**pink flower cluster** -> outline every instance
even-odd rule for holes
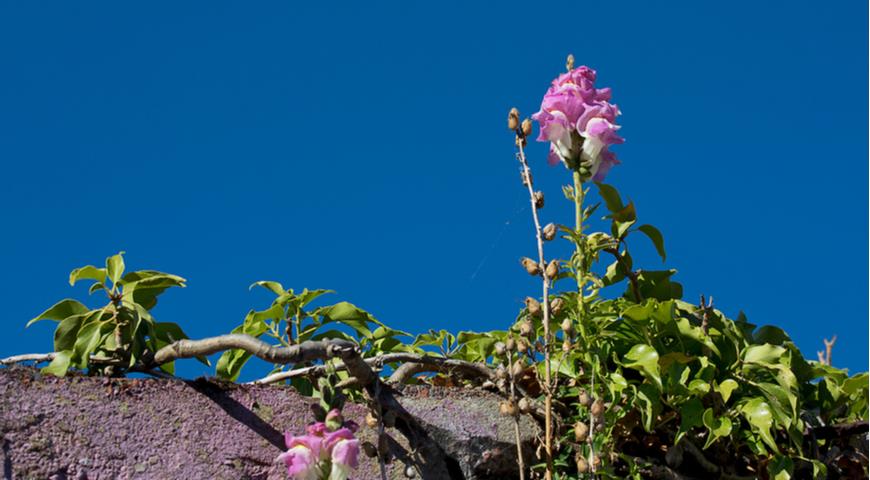
[[[608,148],[611,145],[623,143],[624,139],[616,133],[620,127],[614,123],[620,112],[616,105],[609,103],[611,96],[611,88],[595,89],[596,72],[585,66],[581,66],[559,76],[554,80],[544,96],[540,110],[531,117],[540,124],[540,134],[537,140],[551,142],[548,160],[553,164],[563,161],[569,168],[585,167],[593,181],[601,181],[613,165],[620,163]]]
[[[352,422],[342,422],[340,411],[334,409],[327,414],[326,422],[317,422],[307,426],[307,435],[295,436],[285,432],[285,443],[288,450],[279,456],[278,460],[283,461],[287,467],[290,478],[294,480],[346,480],[351,470],[356,468],[358,464],[359,442],[354,436],[358,426]]]

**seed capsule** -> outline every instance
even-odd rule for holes
[[[524,136],[528,136],[531,135],[532,131],[532,123],[530,119],[526,118],[527,119],[524,119],[521,125],[523,134]]]
[[[512,108],[509,112],[508,119],[508,128],[511,130],[516,130],[519,124],[519,112],[516,108]]]
[[[590,412],[593,416],[597,417],[603,414],[605,409],[603,401],[600,399],[596,399],[590,408]]]
[[[519,354],[525,354],[528,350],[529,346],[527,342],[523,339],[520,339],[517,343],[517,350]]]
[[[585,442],[588,437],[589,427],[585,423],[577,421],[574,426],[574,434],[576,442]]]
[[[506,351],[506,347],[505,343],[501,342],[497,342],[494,347],[494,349],[495,353],[499,356],[501,356],[505,355]]]
[[[523,337],[530,338],[534,332],[534,328],[532,323],[529,319],[525,319],[527,320],[522,321],[520,327],[520,333]]]
[[[559,264],[558,260],[551,260],[547,266],[545,272],[547,278],[552,279],[558,276],[559,272]]]
[[[539,191],[537,191],[533,193],[534,204],[536,209],[542,209],[544,206],[544,196],[543,192]]]
[[[579,394],[578,395],[578,402],[582,405],[586,407],[590,406],[591,402],[591,399],[588,394],[586,390],[580,390]]]
[[[500,403],[499,409],[501,415],[513,417],[517,415],[517,408],[513,401],[505,400]]]
[[[501,380],[509,378],[508,377],[508,373],[506,369],[501,366],[497,368],[495,373],[496,377],[497,378]]]
[[[563,307],[564,303],[563,299],[559,297],[550,300],[550,310],[553,315],[558,315],[561,311]]]
[[[535,276],[540,275],[541,271],[541,266],[536,262],[530,258],[524,256],[521,260],[522,265],[526,270],[529,275]]]
[[[562,350],[563,352],[568,353],[572,350],[573,346],[570,340],[566,339],[565,339],[562,345]]]
[[[521,360],[518,360],[512,365],[511,370],[512,375],[515,379],[516,378],[523,374],[524,369],[524,365]]]
[[[518,402],[518,407],[520,412],[525,414],[529,413],[532,409],[532,402],[526,397],[522,397]]]
[[[578,453],[576,459],[576,463],[577,469],[579,473],[586,473],[589,471],[589,467],[588,463],[586,459],[582,454],[583,453]]]
[[[601,460],[599,456],[595,455],[593,455],[592,460],[592,465],[593,471],[595,471],[599,469],[601,465]]]
[[[514,351],[516,347],[516,343],[515,339],[511,336],[506,339],[505,343],[505,347],[508,352],[510,352]]]
[[[372,412],[368,412],[365,419],[365,422],[368,427],[373,429],[378,427],[378,422],[377,418]]]
[[[563,320],[561,324],[561,328],[565,334],[569,336],[573,335],[574,331],[573,323],[569,318],[568,320],[567,318]]]
[[[537,317],[540,316],[542,311],[540,303],[535,299],[531,297],[527,297],[525,300],[526,307],[530,315]]]
[[[566,67],[569,72],[574,69],[574,65],[575,59],[572,53],[567,56],[566,63]]]
[[[544,241],[550,241],[554,239],[557,231],[555,224],[549,222],[543,229],[542,233]]]

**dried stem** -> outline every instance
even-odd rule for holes
[[[825,352],[819,351],[817,352],[819,360],[819,362],[825,365],[831,365],[832,350],[834,346],[837,339],[836,334],[829,340],[824,338],[823,340],[825,347]]]
[[[522,440],[518,416],[513,416],[517,452],[519,476],[519,480],[525,480],[525,469],[522,444]],[[516,387],[516,380],[510,360],[512,352],[508,351],[508,368],[510,384],[510,397],[512,402],[517,402]]]
[[[279,347],[273,346],[253,336],[241,334],[228,334],[199,340],[180,340],[161,348],[147,364],[157,366],[174,361],[178,359],[205,356],[215,353],[232,349],[240,349],[269,362],[278,364],[299,363],[314,360],[339,357],[347,361],[358,356],[357,347],[355,343],[345,340],[336,339],[315,341],[308,341],[288,347]]]
[[[542,301],[544,335],[545,389],[545,454],[546,466],[545,479],[550,480],[553,475],[553,460],[552,449],[553,445],[552,416],[552,398],[550,352],[552,344],[550,332],[549,280],[546,273],[542,272]],[[517,142],[518,152],[517,157],[522,165],[524,182],[529,192],[539,257],[539,262],[542,266],[546,266],[543,247],[543,236],[537,208],[531,173],[524,151],[525,135],[521,129],[517,129]]]
[[[0,365],[7,365],[32,361],[38,363],[51,362],[55,357],[57,352],[52,352],[48,353],[36,354],[37,353],[16,355],[0,359]]]

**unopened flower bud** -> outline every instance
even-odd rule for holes
[[[531,119],[527,118],[525,119],[524,119],[521,125],[523,134],[525,137],[530,136],[532,132],[532,124]]]
[[[570,340],[566,339],[565,339],[562,345],[562,350],[564,353],[568,353],[572,350],[573,346]]]
[[[335,431],[342,427],[343,423],[343,419],[341,414],[339,410],[334,408],[328,412],[325,418],[325,424],[330,431]]]
[[[559,273],[559,264],[558,260],[552,260],[547,264],[545,272],[547,278],[552,279],[556,278]]]
[[[499,408],[501,415],[506,416],[513,417],[517,415],[517,408],[513,401],[509,400],[505,400],[500,403]]]
[[[520,323],[520,334],[524,337],[529,338],[533,335],[534,329],[532,322],[528,318]]]
[[[536,209],[542,209],[544,206],[544,195],[542,191],[535,191],[533,194],[534,204]]]
[[[529,413],[532,409],[532,402],[526,397],[522,397],[518,402],[518,407],[520,412],[525,414]]]
[[[578,402],[582,405],[588,407],[591,403],[591,399],[586,390],[580,390],[580,391],[578,395]]]
[[[510,336],[506,339],[505,343],[505,347],[508,352],[510,352],[514,351],[516,347],[516,343],[514,337]]]
[[[526,269],[527,273],[534,276],[540,275],[541,271],[541,266],[536,262],[530,258],[526,257],[522,257],[521,262],[522,266]]]
[[[597,417],[603,414],[605,409],[604,402],[600,399],[596,399],[590,408],[590,412],[593,416]]]
[[[554,239],[557,231],[556,224],[550,223],[543,228],[542,233],[543,239],[546,241],[550,241]]]
[[[511,130],[516,130],[519,124],[519,112],[516,108],[512,108],[509,112],[508,119],[508,128]]]
[[[540,303],[535,299],[531,297],[527,297],[525,300],[526,307],[529,314],[536,317],[540,315],[542,311]]]
[[[574,65],[575,59],[572,53],[567,56],[566,63],[566,67],[569,72],[574,69]]]
[[[495,353],[499,356],[503,356],[506,352],[506,347],[505,343],[501,342],[497,342],[494,347],[494,349]]]
[[[562,309],[564,304],[564,300],[560,297],[556,297],[550,301],[550,310],[553,315],[558,315]]]
[[[563,320],[561,324],[561,328],[565,334],[569,336],[573,335],[574,331],[573,322],[569,319],[567,318]]]
[[[575,459],[578,472],[581,473],[586,473],[589,471],[589,467],[588,463],[586,459],[582,453],[578,452],[576,459]]]
[[[574,436],[576,442],[584,442],[588,439],[589,427],[585,423],[577,421],[574,426]]]

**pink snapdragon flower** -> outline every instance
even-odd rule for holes
[[[285,433],[285,444],[288,450],[280,455],[277,460],[284,462],[291,480],[346,480],[352,470],[358,466],[359,442],[354,436],[357,426],[354,422],[333,423],[342,419],[338,410],[333,410],[327,416],[327,422],[316,422],[306,427],[307,435],[295,436],[289,433]]]
[[[556,77],[544,96],[540,110],[531,117],[540,124],[540,134],[536,140],[550,142],[550,151],[548,159],[552,165],[561,161],[570,168],[585,167],[593,181],[601,181],[612,166],[619,163],[614,154],[607,148],[612,145],[623,143],[624,139],[617,134],[620,127],[615,122],[620,112],[617,106],[610,103],[612,90],[608,88],[601,89],[595,88],[596,72],[584,65]]]

